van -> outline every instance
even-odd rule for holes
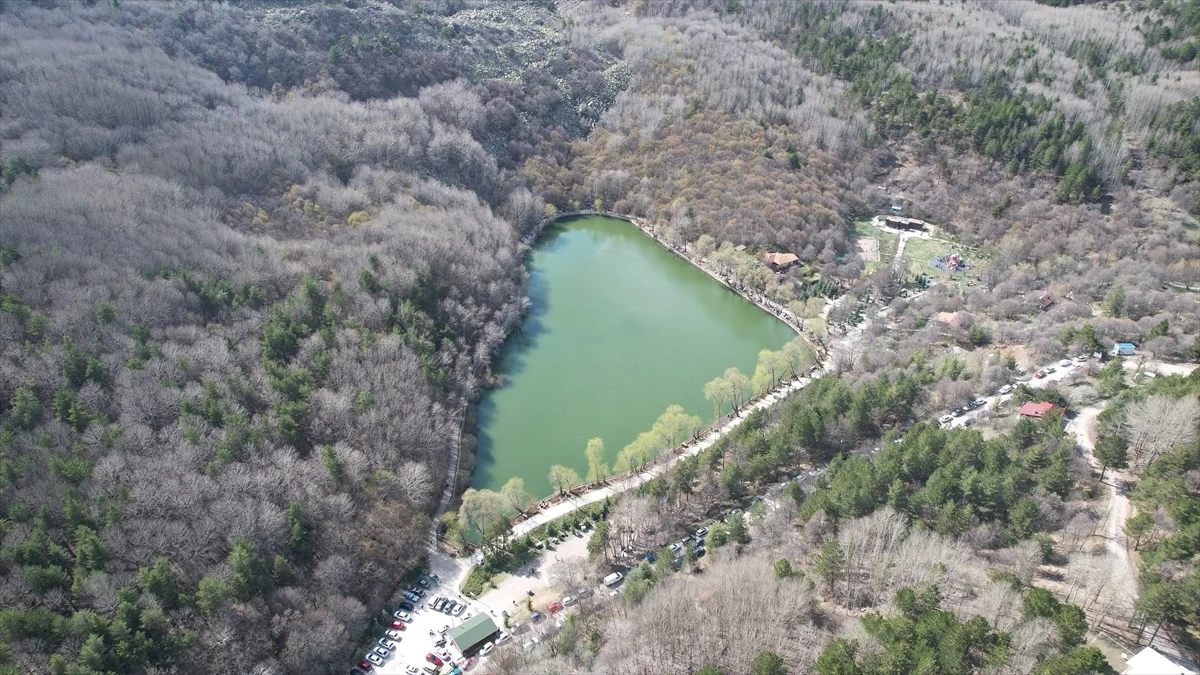
[[[603,579],[603,583],[607,586],[613,586],[621,582],[623,578],[623,574],[619,572],[615,572],[610,574]]]

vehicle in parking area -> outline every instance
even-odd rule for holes
[[[421,671],[415,666],[410,665],[405,667],[405,675],[420,675]]]
[[[366,671],[363,670],[357,667],[350,669],[350,675],[366,675]]]
[[[698,545],[693,551],[696,558],[703,557],[706,553],[706,548],[702,545]]]
[[[393,613],[393,618],[401,620],[407,622],[412,622],[412,616],[406,612],[402,611],[397,611]]]
[[[493,650],[495,646],[493,642],[486,642],[479,652],[480,656],[485,656],[489,654]]]
[[[645,557],[646,561],[652,563],[656,562],[657,558],[657,552],[653,551],[649,551]]]
[[[447,602],[446,598],[438,597],[433,602],[431,606],[435,611],[441,611],[442,608]]]
[[[568,595],[563,597],[562,601],[561,601],[564,607],[573,605],[578,601],[574,596]]]
[[[1069,359],[1064,359],[1059,362],[1059,367],[1067,368],[1073,365],[1072,361]]]
[[[986,400],[982,398],[977,398],[972,401],[972,405],[976,408],[978,408],[986,405]]]
[[[435,648],[434,653],[444,660],[448,661],[451,660],[450,652],[444,648]]]
[[[938,422],[943,425],[952,422],[953,416],[949,415],[945,415],[939,418]]]
[[[414,594],[410,591],[404,591],[404,597],[409,601],[415,603],[420,601],[420,597]]]
[[[371,653],[379,658],[383,661],[386,661],[390,659],[393,653],[389,650],[377,645],[373,649]]]
[[[1047,375],[1052,374],[1057,372],[1057,368],[1053,367],[1055,366],[1050,366],[1045,369],[1045,371]]]
[[[1085,354],[1080,354],[1082,355],[1079,355],[1075,358],[1076,362],[1083,363],[1087,362],[1089,357]]]
[[[399,631],[406,630],[406,626],[403,621],[401,621],[398,619],[391,619],[388,623],[388,627]]]
[[[561,601],[555,601],[548,604],[547,610],[550,614],[561,610],[565,607]]]
[[[623,578],[623,574],[620,572],[613,572],[605,577],[602,582],[607,586],[613,586],[620,582]]]
[[[966,409],[964,408],[958,408],[952,411],[952,415],[956,417],[961,416],[966,413]]]
[[[384,664],[384,660],[376,654],[372,653],[365,654],[365,660],[375,665],[381,666]]]
[[[460,603],[453,609],[452,614],[455,616],[459,616],[462,614],[466,607],[465,603]]]
[[[707,527],[699,527],[695,532],[696,538],[700,539],[704,538],[707,534],[709,530]]]
[[[433,664],[440,667],[443,663],[441,659],[432,653],[427,653],[425,657],[428,662]]]
[[[495,644],[499,644],[503,643],[511,639],[511,635],[501,630],[495,640]]]
[[[424,590],[419,587],[414,587],[409,590],[409,592],[415,595],[419,598],[424,597]]]
[[[1041,379],[1045,378],[1047,374],[1046,370],[1040,370],[1035,373],[1035,378],[1040,379]]]
[[[399,629],[392,628],[385,631],[385,637],[397,641],[401,640],[402,636]]]
[[[1007,384],[998,389],[998,394],[1005,395],[1013,391],[1013,386]]]
[[[390,650],[394,650],[397,646],[396,642],[386,637],[382,637],[377,640],[378,645],[386,649]]]
[[[357,667],[363,671],[368,672],[373,670],[373,665],[369,662],[365,660],[358,661]]]

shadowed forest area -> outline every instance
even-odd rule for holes
[[[1091,611],[1095,557],[1078,542],[1091,522],[1085,477],[1049,428],[1020,426],[999,439],[922,427],[873,459],[838,457],[887,432],[1011,380],[1017,357],[964,350],[989,345],[1019,349],[1023,359],[1058,358],[1128,340],[1161,358],[1200,359],[1200,70],[1200,6],[1195,2],[780,2],[773,0],[200,2],[0,2],[0,668],[24,673],[333,672],[343,668],[425,552],[428,527],[449,472],[451,438],[501,344],[526,309],[522,241],[553,213],[591,207],[640,218],[666,242],[705,254],[736,281],[815,320],[810,296],[836,296],[830,326],[887,306],[891,328],[869,320],[857,345],[835,356],[844,383],[829,380],[767,426],[752,425],[670,486],[621,502],[613,528],[667,530],[705,493],[720,502],[803,461],[835,461],[816,491],[741,533],[731,520],[703,578],[631,574],[644,610],[574,624],[545,668],[686,671],[713,664],[741,670],[761,651],[748,634],[724,651],[706,639],[705,601],[727,609],[723,627],[772,621],[768,646],[795,664],[878,663],[907,642],[921,653],[895,655],[899,669],[933,658],[949,672],[999,663],[1016,673],[1057,658],[1060,672],[1087,672],[1095,656],[1079,647],[1078,606],[1038,595],[1032,581],[1039,562],[1064,555],[1073,600]],[[1139,491],[1152,589],[1194,576],[1193,449],[1173,451],[1158,440]],[[984,258],[971,284],[942,283],[912,298],[912,271],[899,261],[869,273],[853,241],[854,223],[896,206]],[[777,276],[756,263],[765,250],[792,251],[802,264]],[[947,650],[903,636],[940,631],[962,637]],[[1155,609],[1162,625],[1196,624],[1178,604]],[[830,618],[862,615],[857,634],[834,633]],[[1127,402],[1133,420],[1148,420],[1154,400]],[[908,577],[872,576],[902,562]],[[940,312],[963,316],[953,327],[931,319]],[[766,615],[746,615],[749,601],[772,608]]]

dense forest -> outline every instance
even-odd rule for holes
[[[477,6],[466,22],[429,7],[246,6],[208,3],[40,3],[6,3],[0,16],[0,136],[3,152],[0,210],[0,512],[0,662],[22,672],[311,672],[340,666],[423,552],[430,519],[446,478],[462,408],[524,304],[519,234],[543,217],[541,201],[520,185],[512,169],[535,151],[553,156],[560,144],[582,135],[611,102],[623,79],[612,55],[569,45],[551,31],[552,16],[540,7]]]
[[[40,0],[0,4],[0,669],[54,673],[303,672],[340,670],[419,559],[453,461],[450,454],[495,353],[526,307],[522,241],[557,211],[597,208],[640,218],[663,240],[708,257],[716,267],[821,325],[822,297],[838,298],[827,324],[865,322],[859,341],[836,350],[831,377],[619,504],[601,555],[682,527],[710,504],[737,502],[802,466],[834,461],[812,490],[793,489],[776,515],[730,520],[713,530],[711,568],[697,576],[640,568],[629,585],[641,610],[572,626],[552,659],[515,668],[644,670],[655,664],[772,672],[773,657],[813,667],[851,660],[865,672],[940,662],[948,672],[1003,662],[1006,671],[1084,672],[1094,658],[1074,640],[1074,607],[1104,613],[1113,575],[1083,543],[1095,515],[1080,505],[1095,486],[1053,424],[1018,423],[997,439],[918,424],[901,439],[888,434],[1010,381],[1021,365],[1132,340],[1159,357],[1200,359],[1200,114],[1200,7],[1195,0],[1138,3],[701,0],[576,1],[424,0],[180,2]],[[1162,627],[1195,626],[1194,608],[1167,588],[1196,589],[1195,441],[1178,446],[1148,420],[1167,410],[1187,428],[1194,388],[1122,393],[1117,372],[1104,433],[1124,440],[1144,481],[1135,491],[1134,535],[1144,553],[1140,613]],[[914,272],[897,265],[867,273],[852,224],[896,205],[984,259],[970,284],[939,284],[912,299]],[[793,251],[804,265],[775,276],[756,263],[763,250]],[[1041,563],[1058,566],[1057,606],[1035,591]],[[736,611],[712,625],[698,596]],[[829,642],[867,607],[856,638]],[[904,561],[912,574],[875,579],[876,570]],[[710,638],[733,625],[742,631],[721,650]],[[944,649],[927,641],[931,630],[960,636]],[[952,328],[930,319],[941,311],[966,317]],[[466,434],[460,485],[473,464]],[[772,609],[751,617],[748,598]],[[654,635],[664,651],[639,649]]]

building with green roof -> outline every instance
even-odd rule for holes
[[[464,656],[470,655],[474,651],[494,636],[499,630],[496,625],[486,613],[479,613],[456,627],[449,630],[447,636]]]

